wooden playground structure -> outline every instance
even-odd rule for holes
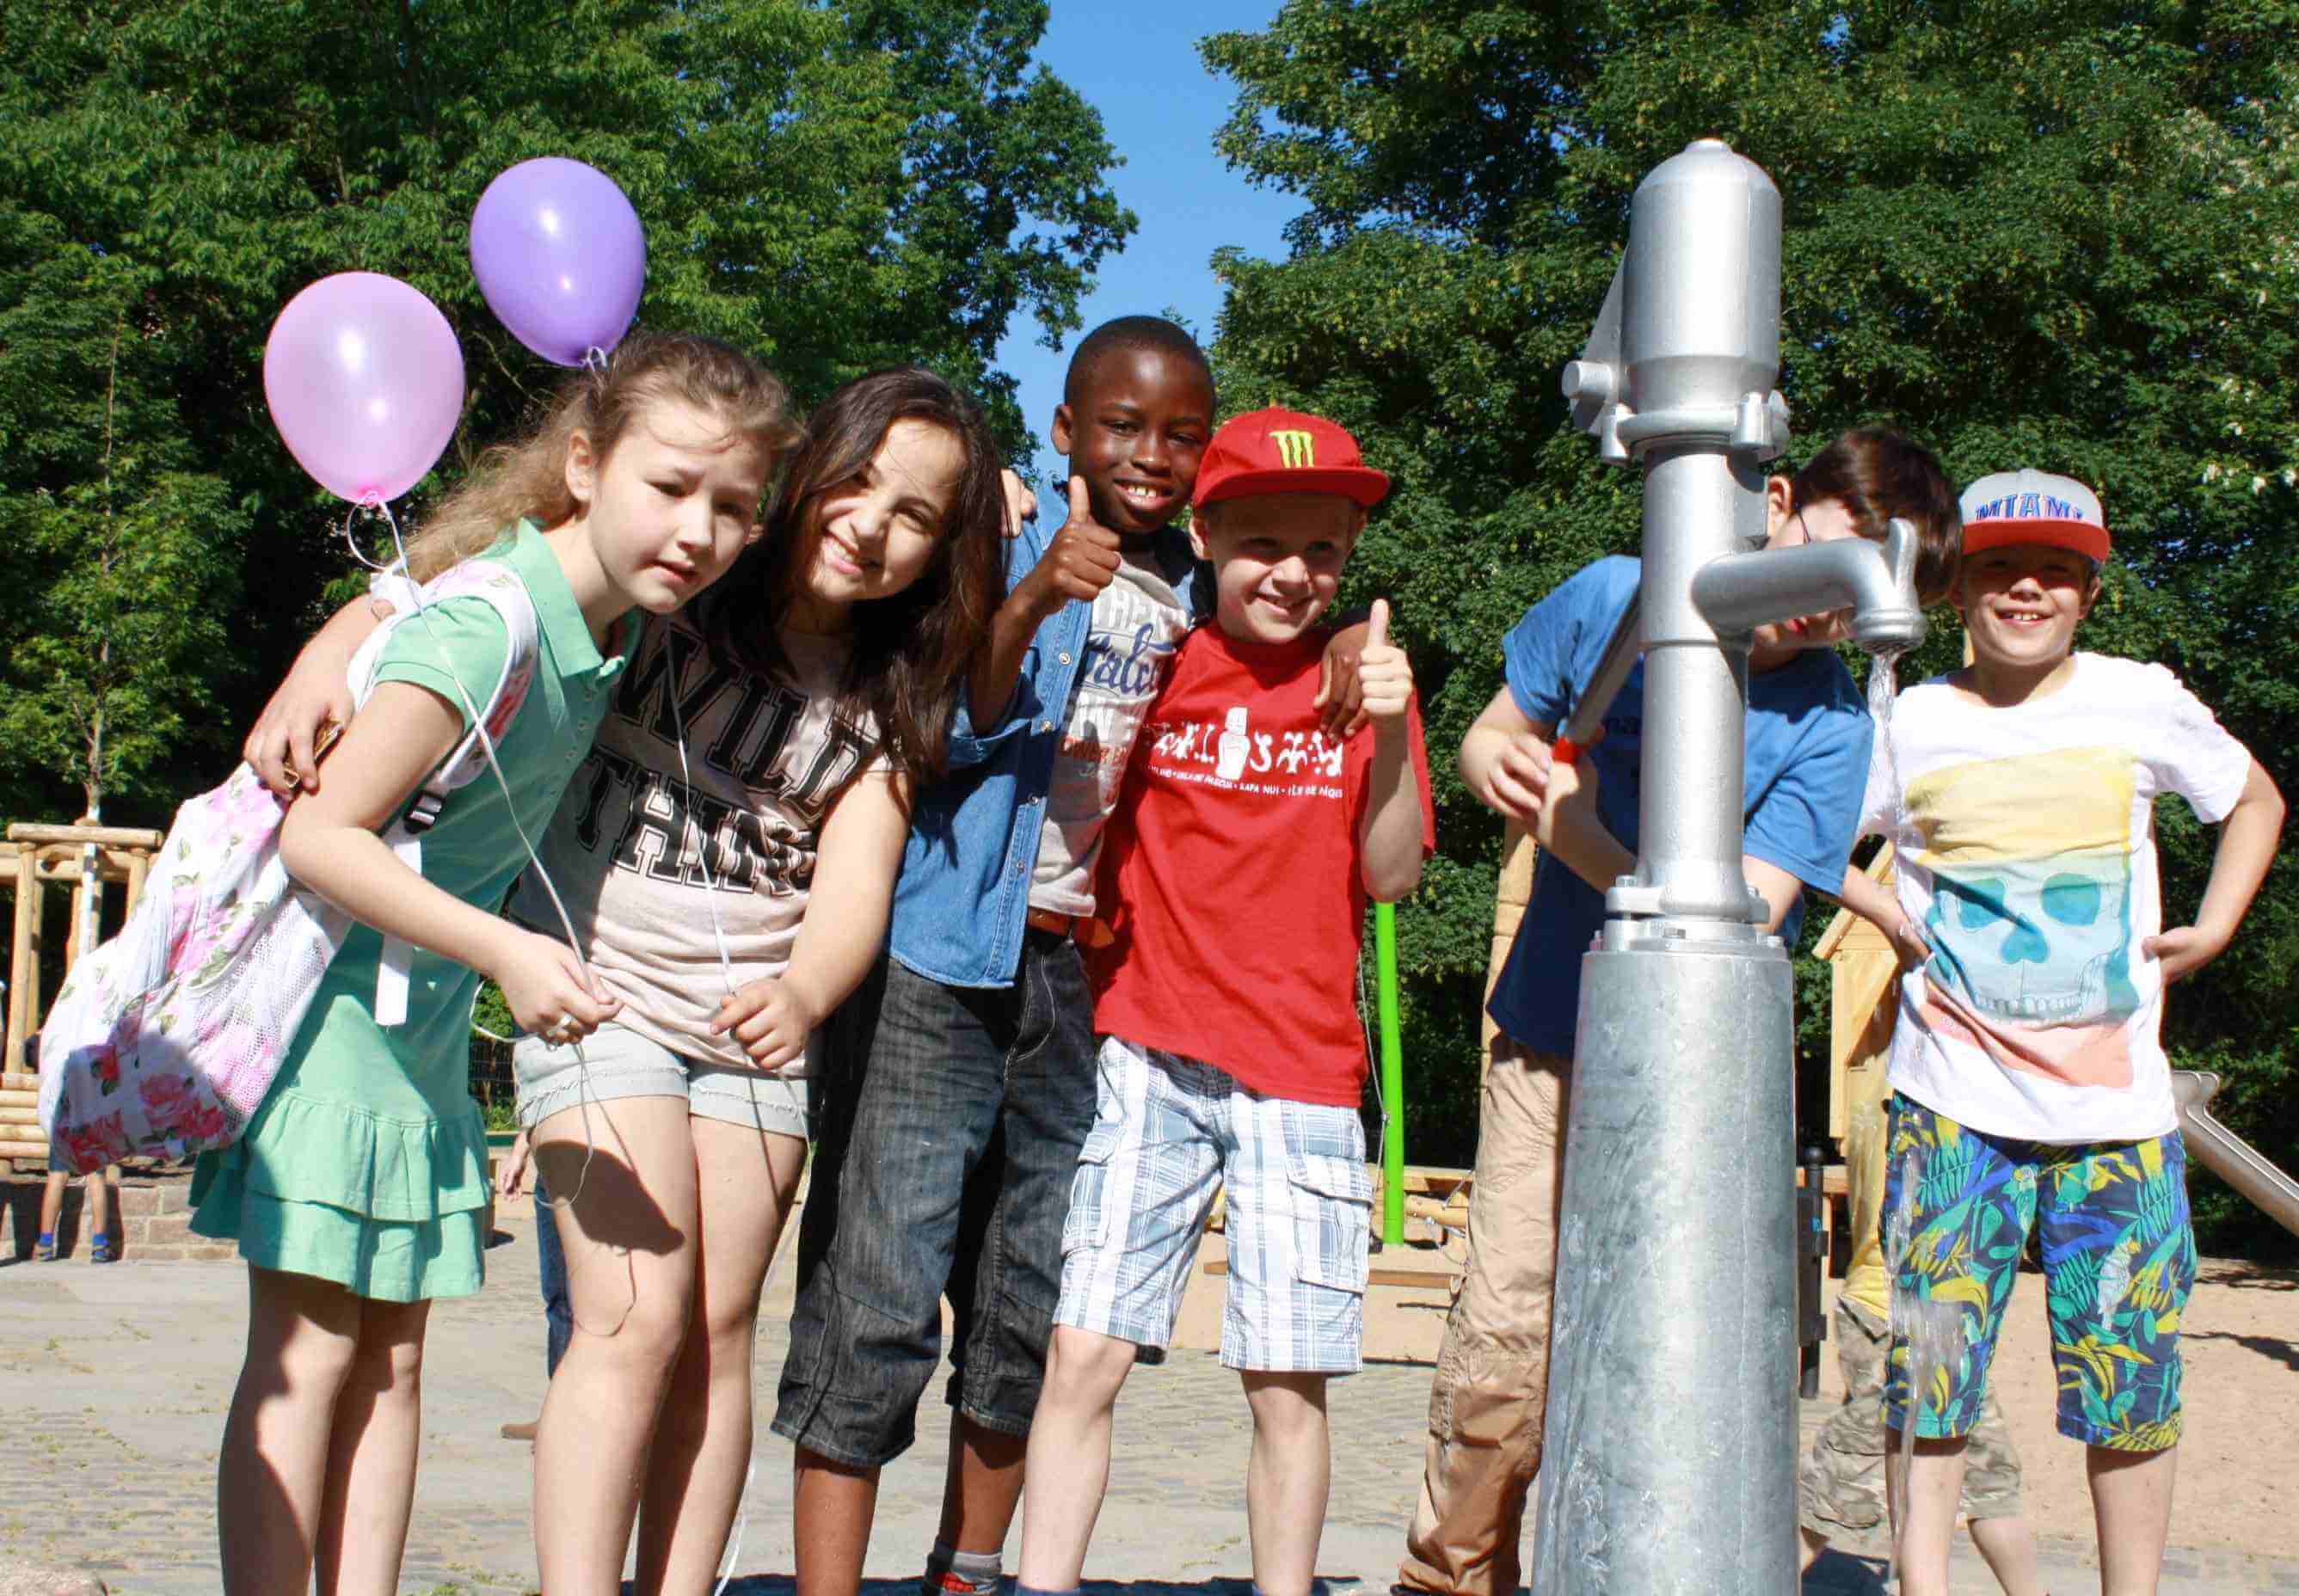
[[[11,823],[0,846],[0,886],[13,887],[14,903],[6,1001],[4,1070],[0,1070],[0,1160],[36,1160],[44,1170],[49,1151],[37,1116],[37,1077],[33,1071],[33,1044],[45,1010],[41,992],[49,890],[61,888],[70,892],[69,920],[61,968],[67,971],[90,939],[91,929],[119,922],[105,917],[104,888],[116,885],[122,889],[120,912],[122,915],[138,898],[163,835],[157,831],[87,824]]]

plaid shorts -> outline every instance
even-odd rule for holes
[[[1224,1365],[1239,1370],[1349,1374],[1359,1369],[1372,1196],[1362,1126],[1356,1110],[1261,1096],[1216,1067],[1111,1038],[1103,1038],[1098,1063],[1098,1118],[1081,1154],[1063,1236],[1062,1292],[1055,1321],[1158,1350],[1171,1343],[1191,1266],[1216,1191],[1225,1187],[1229,1269],[1221,1355]]]

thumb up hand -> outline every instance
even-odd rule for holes
[[[1123,558],[1118,533],[1100,524],[1093,516],[1083,478],[1073,475],[1068,485],[1069,515],[1032,574],[1032,580],[1043,578],[1044,596],[1050,609],[1074,600],[1091,603],[1114,579]]]
[[[1372,604],[1366,640],[1357,666],[1364,713],[1374,722],[1401,723],[1407,714],[1414,687],[1410,664],[1403,649],[1389,641],[1390,610],[1387,599],[1378,599]]]

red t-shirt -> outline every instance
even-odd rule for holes
[[[1097,992],[1096,1030],[1216,1065],[1257,1092],[1299,1101],[1352,1106],[1360,1101],[1366,1064],[1356,980],[1365,906],[1358,848],[1375,734],[1368,725],[1343,744],[1324,735],[1313,703],[1327,634],[1315,631],[1284,646],[1238,641],[1208,624],[1184,640],[1166,685],[1148,713],[1106,839],[1099,899],[1115,941],[1087,955]],[[1433,815],[1417,700],[1408,711],[1409,753],[1420,804],[1424,856],[1434,848]]]

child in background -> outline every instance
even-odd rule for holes
[[[87,1175],[85,1181],[88,1257],[93,1263],[110,1263],[119,1258],[118,1238],[111,1229],[117,1178],[117,1166],[109,1166]],[[53,1261],[59,1256],[56,1237],[71,1171],[51,1160],[43,1191],[34,1257],[35,1261]]]
[[[1411,891],[1435,842],[1424,757],[1407,660],[1386,641],[1387,605],[1377,602],[1357,672],[1372,730],[1344,742],[1323,734],[1316,699],[1325,637],[1315,630],[1388,477],[1365,466],[1349,434],[1322,418],[1268,409],[1232,419],[1212,439],[1198,481],[1191,542],[1215,569],[1217,623],[1191,633],[1150,715],[1112,825],[1103,881],[1113,941],[1091,955],[1100,1045],[1097,1120],[1080,1158],[1063,1240],[1062,1294],[1028,1463],[1020,1587],[1026,1596],[1075,1590],[1108,1479],[1112,1407],[1139,1351],[1164,1352],[1216,1191],[1226,1190],[1231,1266],[1221,1359],[1240,1372],[1255,1424],[1247,1490],[1256,1591],[1266,1596],[1308,1596],[1328,1497],[1327,1379],[1358,1369],[1372,1192],[1358,1111],[1367,1064],[1355,993],[1366,900],[1391,901]]]
[[[1606,735],[1574,766],[1550,766],[1549,742],[1588,684],[1641,578],[1637,559],[1598,560],[1534,606],[1504,641],[1506,679],[1462,743],[1459,773],[1480,802],[1532,828],[1541,848],[1531,899],[1488,1007],[1499,1030],[1482,1092],[1467,1268],[1448,1319],[1433,1383],[1423,1489],[1397,1580],[1402,1590],[1448,1596],[1506,1596],[1518,1586],[1525,1504],[1541,1463],[1551,1308],[1581,959],[1604,922],[1606,889],[1634,867],[1639,821],[1644,666],[1636,666],[1605,717]],[[1847,635],[1845,612],[1805,616],[1756,629],[1748,664],[1744,766],[1746,878],[1767,902],[1770,928],[1794,940],[1806,887],[1834,893],[1848,860],[1871,744],[1871,723],[1847,672],[1830,647]],[[1910,518],[1920,537],[1914,583],[1924,605],[1944,598],[1956,546],[1954,492],[1932,455],[1889,430],[1857,429],[1835,439],[1795,475],[1765,484],[1769,549],[1857,536],[1881,542],[1892,517]]]
[[[539,1292],[546,1319],[546,1380],[555,1374],[572,1334],[572,1312],[568,1295],[564,1255],[549,1196],[534,1170],[529,1134],[521,1129],[497,1167],[494,1191],[498,1207],[524,1196],[529,1199],[535,1226]],[[533,1419],[503,1423],[501,1429],[502,1438],[532,1443],[539,1427]]]
[[[394,1589],[414,1491],[423,1342],[430,1300],[479,1288],[489,1194],[482,1121],[467,1084],[470,1012],[482,972],[496,981],[523,1029],[574,1038],[616,1013],[571,949],[494,914],[527,860],[519,835],[537,831],[556,808],[638,632],[633,609],[668,614],[718,577],[755,533],[755,508],[790,427],[781,385],[744,355],[707,339],[633,335],[601,371],[572,377],[533,439],[490,456],[410,548],[410,575],[424,581],[469,558],[496,562],[521,583],[538,618],[534,690],[494,740],[506,789],[487,778],[452,793],[425,837],[419,875],[377,835],[468,731],[466,699],[500,678],[510,640],[494,606],[475,598],[440,602],[386,644],[373,695],[349,719],[321,784],[288,807],[279,845],[289,872],[358,921],[330,965],[269,1096],[238,1143],[200,1160],[193,1229],[235,1241],[251,1266],[248,1348],[218,1460],[223,1586],[237,1594],[305,1589],[351,1590]],[[386,1030],[374,1016],[383,936],[416,947],[407,1021]]]
[[[1885,1390],[1888,1475],[1901,1490],[1897,1435],[1910,1421],[1910,1330],[1917,1321],[1946,1332],[1953,1350],[1923,1385],[1900,1541],[1901,1588],[1911,1596],[1942,1596],[1965,1454],[2029,1231],[2040,1228],[2062,1434],[2087,1443],[2104,1591],[2120,1596],[2157,1588],[2182,1421],[2178,1325],[2195,1275],[2182,1142],[2160,1029],[2163,988],[2214,958],[2231,940],[2272,858],[2285,811],[2279,793],[2250,753],[2162,666],[2073,650],[2075,630],[2096,600],[2111,542],[2096,496],[2073,479],[2027,469],[1982,477],[1963,497],[1963,554],[1955,585],[1973,663],[1903,694],[1870,774],[1863,829],[1888,836],[1897,848],[1897,892],[1848,872],[1842,899],[1882,929],[1921,977],[1904,980],[1888,1080],[1894,1096],[1886,1223],[1906,1226]],[[2175,791],[2220,833],[2210,881],[2194,924],[2162,930],[2152,806]]]

